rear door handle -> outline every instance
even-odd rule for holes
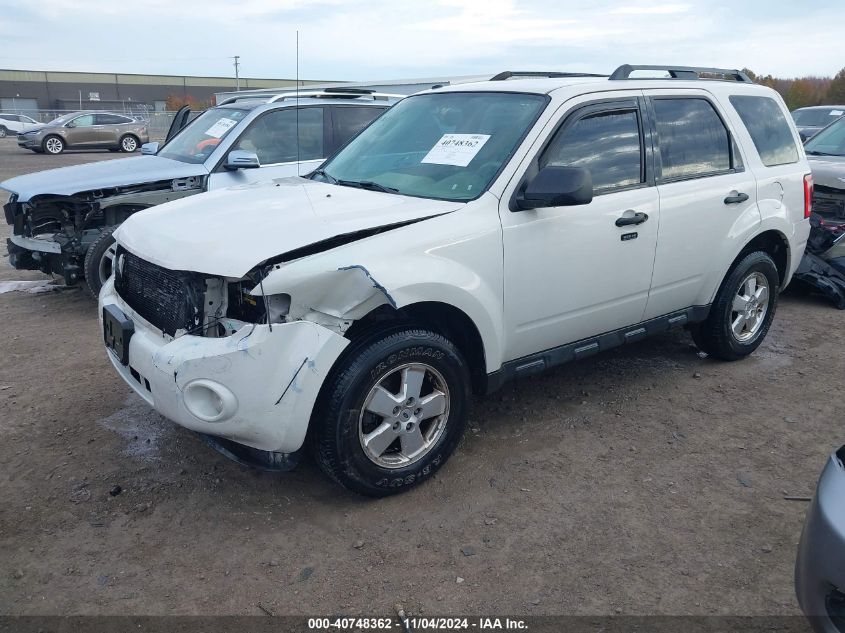
[[[724,204],[734,204],[744,202],[748,200],[749,196],[744,193],[731,192],[731,195],[728,195],[724,200]]]
[[[648,220],[648,215],[641,212],[634,212],[633,215],[623,216],[616,219],[615,224],[618,227],[641,224]],[[627,213],[632,211],[629,210]]]

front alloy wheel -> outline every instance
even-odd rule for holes
[[[95,241],[91,244],[86,252],[83,264],[84,273],[87,285],[93,297],[97,298],[102,287],[113,273],[113,265],[116,252],[116,243],[112,235],[117,226],[110,226],[103,229]]]
[[[370,496],[385,496],[399,492],[418,484],[432,475],[444,464],[456,447],[464,431],[470,403],[469,370],[458,348],[442,335],[428,330],[406,326],[351,342],[326,378],[313,413],[309,430],[311,446],[318,464],[333,479],[351,490]]]
[[[390,370],[373,386],[364,402],[364,407],[359,417],[359,439],[366,456],[376,464],[385,468],[399,468],[412,464],[421,459],[436,445],[446,427],[449,413],[449,390],[442,375],[432,366],[422,363],[412,363]]]
[[[64,142],[60,137],[56,136],[49,136],[44,142],[43,148],[47,153],[55,155],[63,153],[64,148]]]

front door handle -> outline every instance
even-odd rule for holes
[[[615,224],[618,227],[641,224],[648,220],[648,215],[641,212],[636,212],[631,215],[623,216],[616,219]]]
[[[741,203],[747,201],[749,198],[748,194],[742,193],[738,193],[734,191],[724,199],[724,204],[732,204]]]

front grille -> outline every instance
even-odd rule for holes
[[[192,330],[202,323],[202,300],[205,280],[198,274],[184,271],[174,271],[150,263],[118,246],[115,261],[115,290],[129,306],[150,323],[169,335],[174,336],[178,330]]]

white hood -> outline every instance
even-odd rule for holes
[[[191,271],[239,279],[258,264],[275,256],[343,234],[444,214],[460,208],[464,203],[438,201],[332,185],[295,177],[251,184],[195,195],[133,214],[115,233],[117,241],[135,255],[168,269]]]

